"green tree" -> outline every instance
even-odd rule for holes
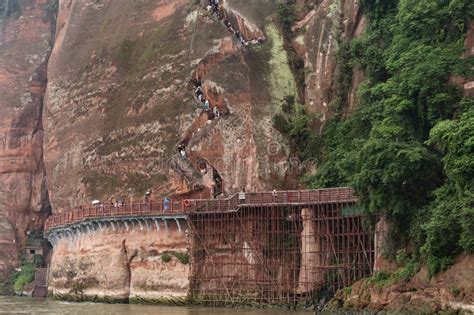
[[[474,252],[474,139],[474,99],[468,98],[463,104],[467,109],[458,119],[441,121],[432,129],[428,143],[436,147],[443,155],[442,159],[447,179],[444,185],[435,192],[436,199],[428,206],[430,215],[429,221],[423,227],[426,233],[426,242],[422,249],[426,255],[430,273],[433,274],[446,268],[452,261],[452,257],[462,251]]]
[[[305,178],[312,187],[351,185],[355,188],[362,205],[369,214],[382,215],[392,223],[393,258],[400,243],[419,242],[413,248],[417,249],[423,245],[423,256],[417,251],[409,254],[413,257],[425,257],[433,273],[447,266],[453,257],[462,250],[472,251],[474,220],[472,193],[473,166],[472,111],[474,104],[471,98],[463,98],[460,88],[449,83],[454,74],[473,78],[474,58],[463,58],[465,34],[474,16],[474,2],[466,0],[390,0],[363,0],[362,5],[370,21],[364,36],[343,45],[344,72],[351,71],[351,65],[359,66],[364,72],[367,80],[359,87],[357,108],[349,115],[340,115],[341,111],[347,112],[346,99],[339,97],[337,107],[338,115],[325,124],[317,158],[319,162],[317,172]],[[352,73],[341,73],[339,86],[345,86]]]

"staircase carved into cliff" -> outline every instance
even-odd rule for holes
[[[47,291],[48,287],[47,283],[48,269],[46,268],[37,268],[35,274],[35,278],[33,283],[34,287],[32,295],[34,297],[47,297],[48,292]]]
[[[260,43],[264,40],[263,32],[256,27],[251,25],[242,17],[235,12],[228,13],[222,6],[217,10],[213,8],[211,11],[214,19],[218,22],[223,21],[223,25],[232,36],[223,39],[217,48],[210,51],[199,63],[191,75],[191,79],[188,85],[192,88],[198,114],[194,121],[185,133],[178,145],[178,148],[182,146],[186,148],[186,157],[181,156],[181,159],[188,161],[178,165],[186,167],[184,169],[180,168],[179,173],[184,177],[186,182],[197,173],[202,173],[202,178],[201,185],[202,189],[209,189],[214,197],[223,193],[223,179],[219,173],[218,166],[214,165],[214,161],[211,161],[200,156],[198,151],[192,150],[205,140],[210,139],[220,123],[220,128],[225,128],[226,120],[239,113],[231,113],[230,107],[222,93],[218,88],[214,88],[206,82],[206,76],[213,67],[229,57],[239,53],[239,48]],[[204,93],[204,98],[210,101],[211,107],[208,112],[200,109],[201,103],[193,92],[198,87],[191,82],[198,80],[202,80],[202,89]],[[210,118],[213,107],[217,107],[222,116]],[[235,21],[235,25],[231,25],[228,19]],[[195,172],[191,171],[190,166],[194,168]],[[179,149],[177,154],[180,155]],[[193,176],[189,176],[192,172]]]

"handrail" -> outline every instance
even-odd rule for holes
[[[356,201],[353,189],[348,187],[340,187],[334,188],[306,190],[273,191],[261,192],[237,193],[230,197],[225,199],[195,199],[189,200],[189,205],[185,205],[184,200],[178,200],[168,202],[166,208],[164,199],[156,201],[118,205],[93,205],[81,206],[68,211],[50,216],[45,222],[45,232],[56,227],[91,218],[95,218],[161,214],[186,214],[200,212],[224,212],[234,210],[243,205],[253,206],[273,204],[312,203],[346,201]],[[241,196],[246,198],[239,199]]]

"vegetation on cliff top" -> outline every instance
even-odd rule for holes
[[[357,109],[346,118],[337,114],[326,125],[320,142],[315,141],[320,147],[318,172],[305,179],[311,187],[324,187],[350,185],[355,188],[361,202],[368,214],[383,216],[391,225],[391,246],[387,252],[393,259],[398,248],[406,248],[408,253],[407,261],[426,261],[431,274],[448,267],[454,256],[462,251],[474,252],[474,158],[474,101],[472,97],[463,97],[461,89],[450,82],[452,76],[473,77],[474,57],[463,58],[465,35],[474,16],[474,2],[466,0],[419,1],[415,0],[393,0],[389,1],[363,0],[362,5],[370,21],[364,36],[343,45],[345,68],[350,69],[355,64],[365,72],[366,80],[359,89]],[[352,77],[352,71],[347,70],[339,80]],[[343,99],[337,110],[347,111]]]

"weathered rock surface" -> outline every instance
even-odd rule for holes
[[[54,296],[79,300],[86,299],[95,299],[127,300],[131,298],[149,300],[157,300],[171,298],[186,298],[189,286],[189,265],[181,262],[174,256],[173,252],[187,254],[186,234],[178,230],[175,224],[170,223],[167,230],[163,228],[159,231],[153,228],[142,231],[138,228],[127,231],[123,225],[115,230],[111,226],[91,232],[70,240],[61,240],[54,250],[50,267],[49,290]],[[161,255],[170,252],[171,258],[170,262],[165,262]]]
[[[49,205],[46,185],[42,143],[43,139],[42,113],[43,97],[47,82],[46,67],[51,45],[52,27],[46,7],[47,0],[33,0],[31,1],[10,1],[13,8],[4,21],[0,20],[0,135],[0,229],[1,239],[0,252],[0,281],[5,279],[6,274],[5,270],[18,263],[19,246],[25,243],[27,230],[41,230]]]
[[[350,290],[341,290],[330,304],[333,306],[356,310],[371,309],[376,311],[401,312],[411,312],[419,314],[429,314],[444,311],[460,311],[468,313],[474,312],[474,256],[458,256],[454,265],[446,271],[430,279],[425,267],[409,282],[400,281],[384,285],[370,283],[366,280],[362,280],[355,283]]]
[[[57,36],[49,63],[45,118],[46,129],[45,156],[53,210],[58,211],[95,199],[106,200],[112,196],[141,197],[146,189],[153,188],[155,195],[195,194],[204,197],[209,196],[214,182],[212,174],[216,173],[223,179],[224,193],[230,194],[244,187],[249,191],[284,187],[290,171],[288,140],[273,128],[273,116],[280,111],[285,98],[298,92],[282,37],[273,20],[275,11],[273,1],[226,1],[224,5],[231,21],[247,38],[266,37],[265,43],[242,49],[221,23],[214,20],[201,8],[189,6],[188,1],[143,1],[139,3],[127,1],[64,0],[59,2]],[[76,298],[97,296],[118,299],[159,299],[165,296],[180,297],[187,295],[187,267],[174,260],[164,265],[159,255],[168,250],[182,250],[185,243],[170,243],[171,238],[160,234],[131,232],[121,233],[107,231],[82,236],[72,243],[61,242],[55,249],[51,265],[50,290],[56,295],[68,295]],[[190,79],[198,77],[202,79],[206,98],[218,106],[223,115],[209,123],[207,114],[196,109]],[[180,159],[176,148],[179,143],[186,143],[187,159]],[[199,167],[204,163],[207,167],[207,174],[199,173]]]
[[[18,258],[19,260],[18,250],[16,242],[14,241],[16,237],[14,228],[7,218],[0,214],[0,279],[7,279],[9,275],[19,263]]]
[[[294,26],[296,36],[292,43],[298,53],[304,59],[304,82],[305,86],[304,99],[306,106],[313,112],[320,115],[322,124],[331,115],[332,111],[329,105],[337,99],[339,93],[344,93],[350,107],[354,106],[356,101],[356,91],[363,79],[362,72],[354,66],[350,90],[344,91],[339,81],[338,74],[337,53],[340,45],[345,42],[361,35],[365,29],[366,18],[362,13],[359,1],[349,0],[336,1],[332,0],[324,0],[315,5],[312,1],[300,0],[298,3],[300,19]]]
[[[26,230],[41,227],[48,203],[45,169],[53,207],[56,212],[96,199],[106,200],[113,196],[140,198],[147,189],[152,188],[156,196],[172,195],[209,197],[214,184],[213,172],[217,173],[224,182],[224,193],[231,194],[245,187],[248,191],[286,187],[293,170],[288,140],[273,127],[272,117],[279,112],[286,96],[297,95],[304,84],[303,100],[310,110],[321,116],[321,125],[331,114],[330,104],[339,98],[336,53],[341,43],[362,33],[366,22],[357,0],[297,0],[298,20],[294,29],[296,35],[291,43],[304,63],[303,82],[297,82],[288,64],[289,58],[282,35],[274,23],[275,3],[271,0],[226,0],[223,4],[233,23],[248,38],[265,36],[266,40],[263,44],[242,49],[221,23],[213,20],[208,12],[186,0],[60,0],[53,51],[48,63],[52,30],[45,0],[21,1],[21,16],[12,15],[3,23],[0,53],[0,183],[0,277],[11,269],[18,259],[18,245],[23,242]],[[151,232],[115,232],[107,230],[80,237],[71,243],[61,242],[55,250],[51,266],[51,291],[57,295],[110,297],[116,299],[140,298],[159,299],[165,296],[184,297],[187,291],[188,268],[174,258],[165,265],[160,255],[167,250],[185,251],[185,241],[180,233],[158,234]],[[206,114],[197,109],[189,80],[198,76],[202,78],[206,97],[219,106],[223,116],[209,123]],[[350,106],[356,103],[356,89],[363,78],[361,72],[354,68],[351,88],[344,92]],[[378,298],[393,305],[408,298],[413,303],[424,298],[403,293]],[[186,143],[187,159],[180,158],[176,149],[179,143]],[[473,82],[460,79],[467,93],[472,93]],[[472,31],[466,39],[467,54],[472,54]],[[208,170],[206,175],[198,171],[203,162]],[[48,80],[44,112],[42,116],[44,90]],[[43,158],[43,120],[46,128]]]
[[[270,33],[268,42],[260,46],[241,50],[222,24],[212,19],[209,13],[197,6],[190,6],[189,1],[124,1],[61,0],[59,10],[57,38],[49,64],[45,122],[47,129],[45,144],[45,158],[52,204],[55,212],[96,198],[103,200],[115,195],[139,197],[150,187],[158,195],[171,195],[195,193],[203,197],[209,195],[213,182],[197,171],[198,162],[204,161],[210,170],[216,170],[224,182],[224,191],[230,194],[244,187],[248,189],[260,189],[283,185],[287,174],[289,150],[287,140],[272,127],[272,114],[278,112],[282,97],[275,98],[275,93],[294,94],[295,85],[287,64],[283,88],[277,80],[269,81],[269,77],[277,78],[284,66],[285,55],[278,32],[268,17],[273,13],[271,1],[253,1],[244,7],[261,13],[259,23],[247,21],[237,9],[228,9],[235,21],[239,21],[248,36]],[[205,115],[196,111],[194,98],[189,83],[192,75],[201,75],[209,99],[225,114],[208,125]],[[188,143],[188,160],[179,159],[176,147],[181,142]],[[239,7],[237,1],[227,1],[225,5],[230,8]]]
[[[221,23],[213,20],[208,12],[185,1],[143,1],[139,3],[116,1],[60,0],[55,46],[49,63],[45,121],[47,126],[45,157],[52,203],[56,211],[95,199],[106,199],[117,195],[138,198],[150,187],[159,195],[197,194],[202,197],[209,196],[215,181],[208,173],[215,173],[223,179],[224,193],[231,194],[244,187],[248,190],[284,187],[292,169],[289,159],[291,153],[287,139],[273,128],[273,116],[281,110],[281,106],[287,96],[298,94],[298,87],[288,63],[289,59],[282,36],[274,23],[275,5],[272,1],[225,1],[224,6],[233,24],[248,38],[266,37],[265,44],[242,49]],[[293,44],[305,59],[305,99],[310,108],[325,118],[330,112],[327,105],[335,98],[336,70],[335,57],[338,39],[359,35],[365,25],[358,6],[354,1],[344,1],[340,4],[328,0],[316,5],[300,1],[301,11],[307,13],[296,26],[298,35]],[[196,109],[189,80],[198,76],[202,78],[206,96],[225,115],[209,123],[205,114]],[[179,143],[187,144],[187,159],[180,159],[176,148]],[[201,164],[207,165],[208,175],[199,174]],[[342,27],[341,34],[334,32]]]

